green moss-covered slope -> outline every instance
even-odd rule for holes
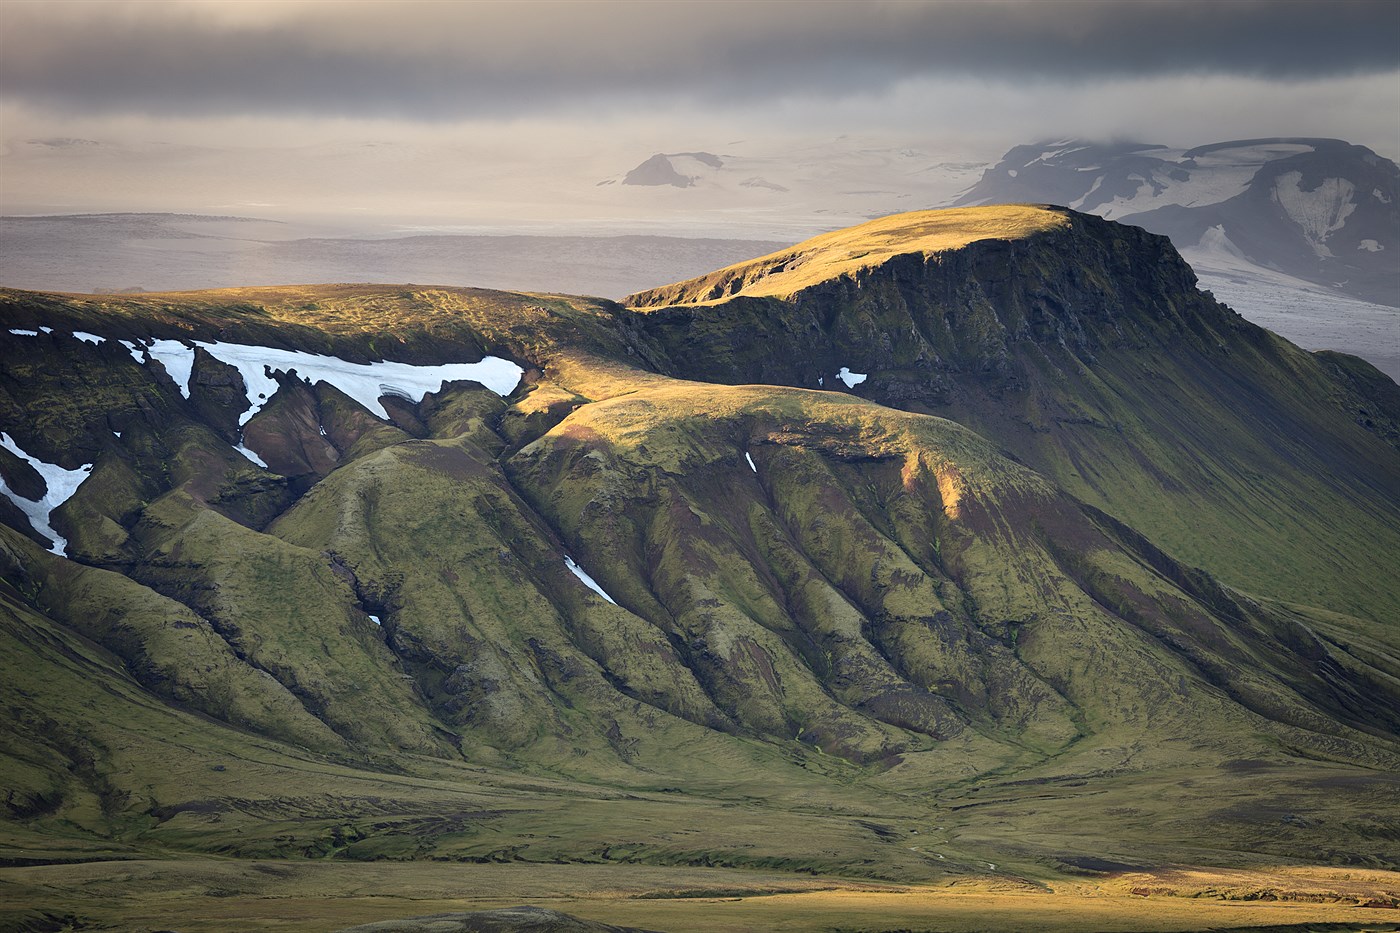
[[[0,620],[3,624],[0,857],[25,860],[193,850],[244,855],[617,861],[774,868],[914,879],[1009,862],[1028,872],[1107,852],[1173,862],[1305,858],[1389,865],[1385,807],[1400,767],[1400,639],[1396,635],[1400,406],[1393,386],[1350,357],[1305,354],[1202,296],[1164,240],[1059,210],[1023,208],[883,222],[619,306],[586,299],[419,287],[335,286],[104,298],[0,291],[0,430],[39,461],[92,471],[50,521],[67,546],[61,558],[18,508],[0,509]],[[508,356],[526,375],[507,397],[461,381],[414,403],[385,390],[383,419],[331,384],[277,372],[277,390],[251,420],[239,372],[201,349],[186,396],[159,364],[118,343],[153,338],[237,343],[424,364]],[[0,478],[31,501],[46,484],[21,458],[0,451]],[[840,366],[869,376],[850,391],[834,380]],[[911,837],[939,827],[937,858]]]
[[[1163,237],[1055,207],[1042,209],[1044,229],[1025,235],[997,234],[948,251],[924,251],[918,238],[879,265],[827,276],[794,290],[757,287],[774,274],[761,262],[727,271],[753,284],[727,300],[714,300],[706,278],[630,297],[638,339],[658,348],[658,365],[674,375],[727,383],[765,382],[846,390],[834,377],[841,366],[869,377],[849,391],[885,405],[946,416],[976,430],[1070,492],[1138,529],[1173,555],[1254,593],[1393,622],[1400,615],[1400,472],[1400,388],[1355,357],[1308,353],[1243,319],[1196,288],[1194,274]],[[820,261],[827,251],[820,238],[790,250],[784,268]]]

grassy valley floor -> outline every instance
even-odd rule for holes
[[[0,929],[232,930],[326,931],[374,921],[530,904],[591,920],[658,931],[797,930],[1081,931],[1308,930],[1400,930],[1400,873],[1303,866],[1252,870],[1178,869],[1100,874],[1092,878],[1031,879],[985,875],[937,885],[900,885],[720,869],[560,865],[403,863],[351,864],[329,862],[180,859],[0,868],[0,903],[27,906],[0,908]]]

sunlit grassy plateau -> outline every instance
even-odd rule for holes
[[[0,332],[0,426],[31,456],[93,474],[53,518],[70,559],[50,555],[16,510],[0,513],[0,928],[331,930],[377,920],[532,903],[608,923],[660,930],[1393,929],[1400,887],[1400,388],[1359,359],[1304,352],[1214,302],[1163,238],[1061,209],[1015,206],[897,215],[618,303],[593,299],[414,286],[301,286],[129,297],[0,292]],[[185,398],[159,365],[117,343],[155,338],[264,345],[342,357],[432,363],[505,355],[526,369],[509,397],[457,382],[417,403],[386,396],[387,422],[332,386],[280,375],[277,394],[239,431],[247,400],[237,370],[200,351]],[[34,486],[23,460],[0,450],[0,473],[13,490]],[[568,554],[617,602],[591,592],[565,566]],[[233,448],[241,439],[268,463],[260,468]]]

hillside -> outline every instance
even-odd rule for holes
[[[629,298],[634,326],[659,347],[658,366],[690,378],[731,383],[764,382],[814,387],[835,385],[841,368],[867,377],[849,391],[885,405],[948,417],[981,433],[1078,497],[1126,522],[1174,555],[1250,591],[1385,621],[1400,617],[1400,587],[1390,569],[1400,548],[1393,517],[1400,495],[1396,459],[1400,394],[1387,378],[1355,357],[1305,353],[1195,290],[1195,276],[1163,237],[1062,209],[980,209],[1018,224],[955,250],[926,245],[924,224],[958,211],[896,215],[870,224],[880,244],[908,232],[909,253],[882,247],[874,262],[837,262],[830,274],[795,278],[790,270],[827,266],[840,257],[822,237],[761,259]],[[840,235],[859,241],[860,226]]]
[[[1400,589],[1400,404],[1393,385],[1356,358],[1306,354],[1203,296],[1165,239],[1062,209],[1024,207],[900,215],[631,299],[631,308],[592,299],[417,286],[315,286],[124,296],[0,292],[0,475],[1,773],[0,854],[10,866],[108,858],[414,860],[711,868],[929,884],[986,877],[1015,886],[1172,865],[1393,867],[1391,808],[1400,767]],[[75,882],[26,896],[16,917],[116,909]]]

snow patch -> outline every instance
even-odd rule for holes
[[[1058,156],[1071,152],[1078,151],[1086,147],[1081,146],[1070,148],[1070,144],[1074,141],[1069,139],[1065,139],[1056,143],[1050,144],[1052,148],[1044,149],[1038,157],[1026,163],[1026,167],[1044,162]]]
[[[119,439],[122,437],[122,433],[118,431],[113,431],[113,436]]]
[[[1015,169],[1008,169],[1007,173],[1010,177],[1014,178],[1018,177],[1018,171]]]
[[[745,459],[753,472],[756,474],[758,472],[755,464],[750,454],[746,451],[744,455]]]
[[[1290,142],[1263,142],[1249,145],[1213,148],[1207,153],[1195,157],[1198,163],[1207,164],[1214,160],[1234,164],[1248,164],[1261,166],[1267,162],[1276,160],[1286,156],[1315,151],[1316,147],[1308,143]]]
[[[1102,186],[1105,176],[1099,175],[1094,181],[1090,187],[1083,196],[1070,203],[1071,208],[1077,210],[1081,209],[1088,199]]]
[[[849,389],[866,381],[868,377],[866,374],[852,372],[849,368],[843,366],[836,375],[835,377],[841,380]]]
[[[1357,249],[1372,252],[1379,252],[1384,250],[1384,246],[1374,239],[1367,238],[1360,241]]]
[[[610,603],[616,605],[616,601],[588,574],[570,557],[566,555],[565,560],[566,567],[585,585]]]
[[[188,399],[190,397],[189,386],[194,357],[194,349],[176,340],[160,339],[152,342],[145,352],[161,363],[183,396]]]
[[[241,443],[234,446],[234,448],[247,459],[260,467],[267,469],[268,465],[259,455]]]
[[[1220,223],[1207,229],[1203,234],[1197,245],[1198,250],[1221,257],[1248,263],[1248,259],[1242,252],[1230,239]]]
[[[74,470],[67,470],[55,464],[46,463],[26,454],[6,433],[0,433],[0,445],[28,463],[41,475],[46,485],[46,493],[38,500],[31,500],[16,493],[0,477],[0,491],[28,516],[34,529],[54,541],[50,551],[61,556],[66,556],[67,541],[52,528],[50,521],[52,511],[64,503],[74,494],[91,472],[93,464],[86,464]]]
[[[119,340],[118,342],[127,349],[135,361],[139,364],[144,364],[143,350],[136,344],[127,340]]]
[[[1301,191],[1302,172],[1294,171],[1278,176],[1273,192],[1273,198],[1301,229],[1318,257],[1327,258],[1333,255],[1325,242],[1331,233],[1342,228],[1346,219],[1357,207],[1352,198],[1355,190],[1353,183],[1342,178],[1327,178],[1313,191]]]
[[[22,336],[28,336],[35,337],[39,336],[39,332],[37,330],[15,329],[10,329],[9,333],[13,335]]]
[[[271,372],[293,373],[308,383],[326,381],[386,421],[389,413],[378,401],[381,395],[395,395],[417,404],[429,392],[439,392],[447,382],[474,380],[502,397],[516,388],[524,371],[516,363],[497,357],[487,357],[478,362],[419,365],[389,361],[362,364],[306,352],[240,344],[195,342],[218,361],[234,366],[243,378],[250,408],[240,415],[240,424],[246,424],[277,391],[278,385]],[[171,339],[154,342],[148,352],[162,363],[188,399],[194,349]]]
[[[97,345],[105,342],[106,338],[101,336],[85,332],[78,331],[74,331],[73,336],[81,341]]]
[[[1152,166],[1145,177],[1140,173],[1129,174],[1126,179],[1142,182],[1131,196],[1115,196],[1112,200],[1094,207],[1093,212],[1107,219],[1119,219],[1125,216],[1169,205],[1192,207],[1216,204],[1241,194],[1266,162],[1292,153],[1311,151],[1312,146],[1293,144],[1266,144],[1257,146],[1219,149],[1195,156],[1189,164],[1183,164],[1183,152],[1178,150],[1155,150],[1151,156],[1161,160],[1161,164]],[[1071,206],[1081,208],[1096,189],[1097,185]],[[1098,184],[1106,183],[1101,177]]]
[[[372,614],[367,613],[367,617],[377,626],[382,626],[382,622],[379,616]]]

